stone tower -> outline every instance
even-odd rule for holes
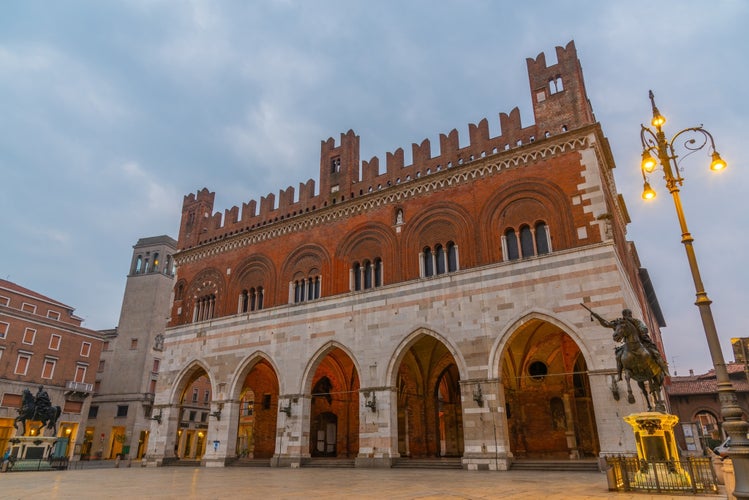
[[[140,459],[145,452],[151,421],[155,386],[162,355],[163,335],[168,318],[174,278],[174,261],[172,256],[176,250],[176,240],[164,235],[139,239],[134,248],[117,328],[108,332],[109,341],[105,345],[98,368],[95,391],[86,431],[86,439],[92,440],[91,455],[95,457],[100,451],[102,458],[115,458],[118,454],[126,458]]]

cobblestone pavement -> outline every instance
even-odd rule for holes
[[[454,470],[344,469],[208,468],[167,467],[162,468],[93,469],[43,472],[15,472],[0,474],[0,499],[131,499],[229,499],[256,498],[264,500],[279,499],[432,499],[567,499],[665,500],[670,498],[725,499],[726,495],[699,496],[685,495],[675,496],[608,492],[606,474],[593,472],[540,472],[520,471],[498,472]]]

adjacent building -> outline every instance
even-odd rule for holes
[[[107,339],[96,371],[95,394],[89,410],[81,454],[84,459],[91,458],[113,459],[117,457],[141,459],[146,451],[152,418],[156,418],[152,412],[156,383],[163,358],[163,336],[169,314],[175,270],[173,256],[176,250],[176,241],[170,236],[140,238],[134,247],[125,289],[118,326],[114,329],[102,332]]]
[[[681,449],[692,454],[703,454],[717,446],[727,437],[722,428],[721,404],[719,400],[717,379],[714,369],[704,373],[695,375],[691,369],[688,376],[672,376],[670,384],[665,387],[670,405],[671,413],[679,417],[681,432],[675,433]],[[749,415],[749,381],[747,377],[746,364],[742,362],[733,362],[726,365],[730,381],[736,393],[737,401],[745,415]]]
[[[214,194],[206,188],[184,197],[176,258],[178,273],[154,401],[159,420],[151,423],[147,460],[154,465],[199,457],[206,466],[222,466],[244,456],[279,466],[300,467],[319,458],[347,460],[358,467],[388,467],[416,459],[451,459],[465,468],[503,470],[522,460],[594,460],[601,455],[635,452],[635,442],[621,416],[645,409],[642,400],[631,406],[619,394],[611,332],[590,320],[581,302],[608,318],[618,317],[626,307],[645,322],[658,345],[662,320],[650,282],[626,233],[629,215],[613,179],[614,160],[601,126],[594,117],[574,43],[556,49],[556,64],[547,64],[544,53],[526,61],[535,123],[523,127],[518,108],[499,115],[499,135],[491,137],[488,119],[468,126],[468,135],[460,140],[457,129],[441,135],[436,156],[428,139],[411,146],[411,164],[406,164],[403,148],[367,161],[360,160],[359,137],[353,131],[322,141],[318,179],[228,209],[214,213]],[[185,413],[201,414],[195,403],[207,404],[205,428],[186,427]],[[199,436],[204,453],[193,452]]]
[[[53,454],[71,458],[77,455],[84,438],[84,425],[93,393],[95,377],[104,341],[99,332],[82,327],[82,319],[76,316],[72,307],[12,282],[0,279],[0,453],[8,447],[8,441],[16,434],[15,419],[22,402],[22,393],[26,388],[35,394],[41,385],[46,390],[53,406],[60,406],[61,414],[57,423],[57,443]],[[27,433],[36,432],[39,422],[27,422],[27,429],[21,431]]]

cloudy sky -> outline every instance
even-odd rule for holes
[[[707,155],[698,152],[681,163],[686,181],[681,194],[727,361],[733,359],[729,338],[748,334],[744,308],[749,307],[749,273],[741,255],[748,246],[749,172],[746,157],[749,75],[749,1],[451,1],[166,1],[12,1],[3,2],[0,26],[0,206],[3,241],[0,247],[0,276],[73,306],[90,329],[112,328],[117,322],[133,244],[141,237],[168,234],[177,238],[182,196],[206,187],[215,192],[218,212],[318,176],[320,141],[352,129],[361,136],[362,160],[403,147],[409,155],[410,145],[457,128],[463,145],[468,125],[488,117],[492,136],[499,134],[498,114],[519,106],[524,126],[533,122],[525,59],[544,51],[553,63],[555,46],[575,40],[593,109],[611,143],[617,164],[615,178],[633,219],[627,236],[636,242],[642,264],[649,269],[668,325],[663,331],[671,372],[704,371],[711,367],[672,201],[657,174],[651,179],[660,196],[652,203],[641,202],[639,130],[651,118],[647,90],[653,88],[660,110],[668,119],[666,133],[702,124],[712,132],[730,168],[719,176],[709,175]]]

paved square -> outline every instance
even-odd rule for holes
[[[162,499],[219,499],[258,498],[264,500],[314,498],[337,499],[543,499],[589,499],[610,498],[618,500],[683,499],[691,496],[675,496],[608,492],[605,474],[592,472],[534,472],[522,471],[498,472],[371,469],[357,469],[193,468],[173,467],[159,468],[92,469],[48,472],[17,472],[0,474],[0,496],[4,499],[100,499],[115,498]],[[724,494],[695,498],[726,499]]]

